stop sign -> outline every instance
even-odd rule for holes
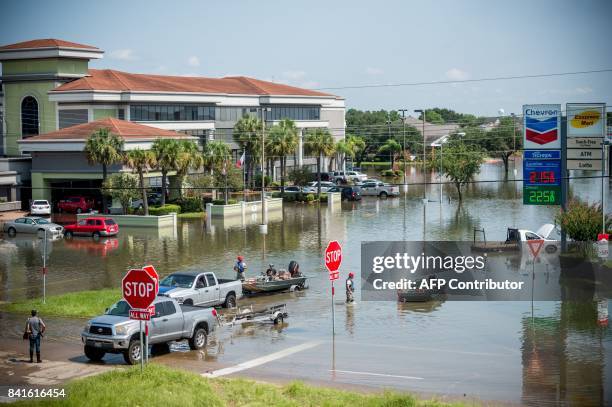
[[[155,280],[146,270],[140,269],[130,269],[122,280],[122,290],[124,300],[129,304],[131,308],[138,309],[147,309],[155,299],[157,294],[157,284]]]
[[[143,269],[154,279],[156,283],[156,289],[155,287],[156,294],[159,290],[159,277],[157,272],[153,265],[148,265],[143,267]]]
[[[325,265],[327,269],[328,269],[330,273],[335,272],[339,269],[342,259],[342,249],[340,245],[337,241],[330,241],[325,251]]]

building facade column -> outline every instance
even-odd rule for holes
[[[304,130],[300,127],[298,134],[298,166],[300,169],[303,165],[303,134]]]

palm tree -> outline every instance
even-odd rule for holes
[[[162,191],[161,206],[165,205],[166,201],[167,187],[167,176],[168,172],[177,170],[179,163],[179,158],[181,150],[181,147],[178,141],[173,139],[165,139],[157,138],[153,144],[152,149],[158,167],[162,174]]]
[[[352,134],[348,134],[345,139],[350,151],[350,153],[344,155],[342,165],[344,168],[344,163],[346,160],[347,156],[354,160],[356,156],[362,152],[366,148],[366,144],[363,138]]]
[[[209,170],[211,175],[212,175],[215,168],[218,168],[228,160],[231,154],[230,148],[228,144],[222,141],[210,141],[205,144],[202,154],[204,167]]]
[[[254,116],[250,115],[246,115],[238,120],[233,129],[233,138],[236,143],[241,146],[246,153],[247,167],[248,176],[251,183],[254,181],[253,173],[254,169],[254,165],[258,162],[259,152],[261,148],[262,130],[262,124],[261,120]]]
[[[177,177],[179,188],[179,198],[182,198],[182,184],[184,178],[190,169],[198,170],[200,168],[204,166],[204,158],[196,145],[193,141],[183,140],[179,142],[179,156],[177,162]]]
[[[121,137],[110,132],[109,128],[100,128],[89,137],[85,143],[84,152],[86,153],[87,159],[90,165],[94,165],[98,164],[102,165],[102,183],[106,181],[108,173],[108,166],[122,161],[122,154],[124,142]],[[106,194],[102,193],[102,213],[106,213],[107,207]]]
[[[320,198],[321,191],[321,161],[322,157],[331,155],[334,151],[334,141],[330,132],[326,129],[317,128],[309,131],[305,138],[304,147],[308,154],[316,155],[317,159],[317,178],[318,182],[317,193]]]
[[[394,139],[389,139],[379,148],[378,152],[381,154],[388,153],[390,157],[391,161],[391,168],[393,170],[396,157],[402,150],[402,146]]]
[[[139,180],[139,185],[142,195],[144,213],[145,217],[149,214],[148,201],[146,190],[144,186],[144,173],[156,165],[155,156],[151,150],[144,150],[136,149],[134,150],[130,150],[125,156],[125,165],[131,168],[133,172],[138,174]]]
[[[286,170],[286,166],[287,156],[295,152],[298,145],[298,130],[295,124],[295,122],[289,119],[284,119],[270,129],[268,140],[270,156],[280,158],[281,180],[281,193],[284,193]]]

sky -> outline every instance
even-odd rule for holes
[[[167,1],[37,1],[0,1],[0,45],[38,38],[56,38],[97,46],[106,52],[104,58],[90,63],[92,68],[109,68],[137,73],[218,77],[242,75],[313,89],[339,88],[360,85],[429,82],[608,69],[612,69],[612,1],[479,1],[300,1],[205,1],[199,0]],[[521,105],[531,103],[604,102],[612,106],[612,72],[571,76],[454,84],[327,90],[346,99],[346,106],[365,110],[443,107],[466,113],[491,116],[521,112]]]

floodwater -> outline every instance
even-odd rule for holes
[[[438,185],[427,185],[428,204],[422,205],[423,186],[411,185],[406,198],[382,199],[368,197],[359,202],[345,202],[332,209],[304,204],[286,204],[282,217],[270,220],[267,237],[260,235],[255,221],[245,226],[195,220],[181,221],[176,230],[149,231],[123,228],[117,238],[97,241],[81,238],[49,242],[47,295],[106,287],[118,287],[127,269],[153,263],[161,275],[184,270],[212,270],[222,277],[234,277],[231,268],[237,254],[245,256],[249,275],[259,274],[269,262],[284,269],[291,260],[297,260],[310,279],[308,290],[242,300],[240,305],[253,304],[257,307],[286,302],[290,317],[283,326],[259,325],[220,329],[210,343],[202,363],[211,360],[230,366],[287,349],[284,354],[239,373],[262,379],[301,379],[323,383],[332,381],[348,385],[447,394],[536,405],[547,404],[612,405],[612,328],[598,324],[598,305],[595,301],[579,304],[557,302],[465,302],[443,301],[422,303],[366,302],[345,306],[341,289],[335,298],[335,338],[332,342],[331,289],[321,258],[328,240],[336,239],[343,245],[342,279],[349,270],[355,272],[359,281],[360,247],[362,241],[391,240],[473,240],[474,229],[484,229],[487,240],[505,240],[508,226],[536,230],[543,224],[552,222],[557,208],[522,205],[521,182],[513,182],[512,163],[508,180],[503,181],[501,164],[484,164],[478,179],[492,182],[472,184],[467,188],[463,205],[458,206],[452,185],[444,186],[442,204]],[[25,237],[6,238],[0,241],[0,300],[8,301],[41,296],[41,241]],[[572,179],[571,193],[593,202],[600,199],[600,179]],[[81,322],[58,320],[61,332],[77,344]],[[10,317],[0,318],[2,335],[19,334]],[[161,358],[173,358],[177,364],[196,358],[193,352],[174,352]],[[410,169],[409,183],[422,181],[417,169]],[[575,172],[575,176],[598,175]],[[427,181],[437,182],[434,175]],[[521,179],[520,162],[517,177]]]

